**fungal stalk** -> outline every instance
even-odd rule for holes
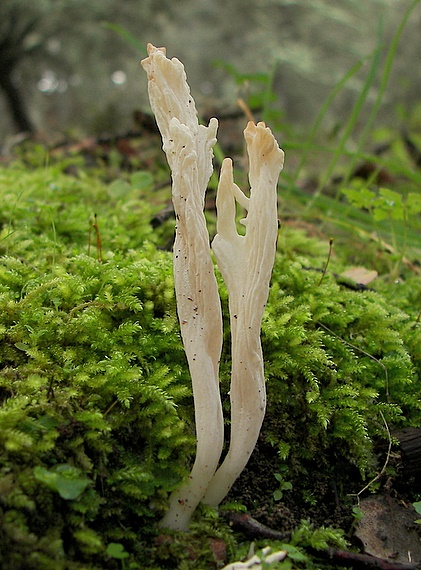
[[[275,257],[278,227],[277,208],[277,181],[283,165],[284,156],[270,130],[263,122],[256,124],[249,122],[244,132],[249,160],[249,180],[251,188],[249,199],[233,181],[232,161],[226,158],[223,162],[217,194],[217,233],[211,246],[228,290],[231,334],[232,360],[230,395],[231,409],[231,434],[229,450],[221,466],[216,473],[203,499],[205,503],[217,506],[227,493],[246,465],[256,444],[265,413],[266,399],[263,358],[260,336],[261,332],[261,322],[269,291],[270,279]],[[247,211],[247,215],[241,222],[246,228],[246,235],[239,235],[236,226],[236,201]]]
[[[219,363],[222,345],[222,321],[221,308],[204,214],[204,202],[207,185],[212,173],[212,148],[216,141],[217,119],[211,119],[208,126],[199,125],[195,106],[187,83],[183,65],[176,59],[167,60],[165,50],[148,44],[148,57],[141,62],[147,73],[150,103],[163,139],[163,147],[172,172],[172,194],[176,219],[176,234],[174,246],[174,275],[178,316],[192,381],[195,410],[197,448],[195,461],[189,479],[171,494],[168,512],[161,522],[163,526],[178,530],[187,530],[193,511],[201,501],[217,507],[245,466],[256,444],[265,413],[266,397],[262,350],[260,338],[261,322],[269,290],[269,285],[276,249],[277,227],[277,182],[284,156],[270,130],[264,123],[249,123],[244,132],[249,159],[250,198],[246,196],[234,182],[231,159],[224,159],[217,194],[217,233],[211,245],[228,290],[231,329],[232,361],[230,398],[231,402],[231,428],[230,447],[222,465],[218,468],[223,445],[223,420],[219,386]],[[237,202],[248,213],[241,222],[246,228],[244,236],[237,233],[236,220]]]
[[[168,511],[162,522],[163,526],[175,529],[187,529],[192,514],[201,500],[217,467],[223,447],[223,418],[219,387],[219,364],[222,346],[222,317],[220,301],[209,244],[209,239],[204,213],[204,200],[208,182],[213,170],[212,161],[212,148],[216,141],[217,119],[212,119],[207,127],[199,125],[194,101],[191,96],[182,63],[176,59],[167,60],[164,48],[157,48],[148,44],[149,57],[141,62],[148,75],[149,98],[163,139],[163,147],[172,172],[172,196],[176,219],[176,232],[173,253],[173,266],[177,308],[182,338],[192,380],[197,445],[195,462],[188,480],[172,493]]]

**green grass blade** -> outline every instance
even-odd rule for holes
[[[347,173],[344,180],[344,186],[348,183],[353,171],[354,171],[357,158],[361,151],[366,141],[378,112],[389,81],[399,41],[406,23],[415,7],[420,3],[420,0],[414,0],[408,7],[395,33],[390,47],[387,53],[383,71],[381,81],[376,100],[372,108],[361,135],[358,141],[356,156],[353,161],[350,162]]]
[[[326,99],[316,117],[309,134],[308,138],[304,147],[305,150],[301,157],[300,161],[292,178],[296,183],[303,167],[306,164],[308,156],[313,149],[314,142],[316,134],[325,115],[333,101],[347,83],[359,70],[365,63],[368,58],[363,59],[358,61],[338,82],[333,88]]]
[[[145,45],[141,42],[126,29],[120,25],[108,22],[103,22],[103,26],[108,29],[116,33],[138,52],[142,57],[147,57],[147,53],[146,50]]]
[[[359,96],[355,104],[352,109],[351,113],[337,147],[328,167],[324,175],[320,177],[314,196],[319,196],[325,186],[330,179],[335,168],[340,158],[343,154],[346,144],[358,120],[376,76],[380,61],[380,55],[382,47],[379,39],[378,44],[373,56],[371,65],[365,81]],[[312,201],[308,202],[310,208]]]

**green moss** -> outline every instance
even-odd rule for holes
[[[358,467],[362,475],[373,474],[376,464],[373,452],[373,438],[388,438],[382,415],[390,425],[408,424],[419,425],[421,407],[417,371],[413,361],[412,346],[413,323],[408,316],[375,291],[355,291],[342,286],[332,277],[326,277],[319,286],[320,272],[308,269],[309,261],[298,257],[293,260],[279,256],[274,270],[272,287],[263,329],[263,339],[270,406],[267,424],[269,433],[272,418],[281,416],[286,424],[286,435],[270,434],[271,440],[300,458],[310,459],[323,456],[326,462],[339,455]],[[280,426],[277,420],[274,425],[277,431]]]
[[[73,569],[120,568],[123,561],[130,568],[164,567],[193,568],[214,564],[214,554],[207,537],[223,537],[235,557],[235,541],[225,523],[216,518],[210,523],[199,514],[191,535],[154,541],[159,531],[155,525],[165,509],[168,494],[189,471],[194,452],[194,425],[190,381],[179,333],[173,289],[171,254],[160,250],[159,235],[152,232],[150,200],[134,184],[125,186],[124,194],[82,173],[77,179],[63,174],[63,164],[28,172],[16,165],[0,171],[0,414],[0,563],[4,568]],[[420,329],[415,324],[416,312],[409,308],[406,284],[397,299],[384,286],[381,292],[349,290],[328,274],[319,285],[325,245],[287,227],[282,232],[263,329],[269,406],[261,438],[279,451],[280,461],[287,463],[294,493],[314,464],[328,475],[336,466],[357,468],[362,479],[378,471],[375,442],[387,439],[383,418],[391,425],[419,425],[421,404],[417,388],[421,359]],[[229,358],[227,345],[221,365],[223,391],[228,390]],[[92,219],[95,213],[101,240],[100,251]],[[308,477],[301,491],[311,491]],[[273,463],[273,474],[279,472],[279,462]],[[419,289],[410,293],[418,300]]]
[[[192,433],[179,411],[190,402],[190,386],[176,320],[170,255],[158,252],[150,242],[149,209],[140,199],[124,205],[113,203],[105,186],[92,187],[92,180],[80,182],[48,168],[31,174],[11,169],[2,172],[2,255],[0,269],[0,397],[1,535],[0,557],[6,564],[13,550],[14,568],[25,562],[30,543],[33,567],[48,568],[47,557],[56,562],[74,550],[76,557],[105,556],[108,534],[118,525],[139,527],[161,515],[166,495],[188,470],[187,458],[193,451]],[[90,212],[101,212],[97,218],[102,220],[103,263],[98,258],[94,247],[87,256]],[[57,544],[57,551],[51,555],[51,544]],[[138,250],[127,250],[126,241]]]

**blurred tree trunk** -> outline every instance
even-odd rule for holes
[[[12,70],[3,68],[0,60],[0,67],[1,71],[0,76],[0,86],[5,96],[8,106],[10,110],[13,122],[16,128],[20,132],[26,132],[33,133],[34,128],[30,120],[20,92],[13,83],[12,76]]]
[[[13,82],[13,74],[23,60],[28,56],[36,52],[39,48],[39,42],[32,43],[28,46],[25,41],[37,28],[41,20],[41,16],[36,10],[33,14],[26,6],[10,1],[0,0],[0,88],[4,93],[16,130],[26,132],[33,132],[34,128],[29,117],[21,92]]]

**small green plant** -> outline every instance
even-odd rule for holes
[[[331,527],[326,527],[314,528],[312,524],[307,520],[303,520],[297,530],[293,534],[291,541],[292,545],[298,545],[302,548],[309,547],[316,550],[325,550],[332,546],[340,549],[345,549],[348,547],[348,543],[345,537],[344,532],[340,529],[335,529]]]
[[[113,543],[113,542],[108,544],[105,552],[108,556],[117,560],[121,560],[121,566],[122,570],[126,569],[125,560],[129,557],[129,553],[124,550],[124,546],[120,543]]]
[[[386,220],[399,220],[409,225],[413,219],[421,212],[421,194],[411,192],[405,197],[397,192],[384,187],[379,188],[378,191],[374,191],[363,185],[356,185],[361,187],[346,189],[341,190],[353,205],[359,208],[367,210],[370,214],[375,222]]]
[[[293,489],[292,483],[284,480],[283,476],[279,473],[275,473],[274,476],[278,482],[279,484],[279,488],[274,491],[273,496],[273,497],[275,501],[279,501],[283,498],[284,494],[285,491],[289,491]]]
[[[414,503],[413,502],[413,506],[415,510],[418,515],[421,515],[421,501],[419,501]],[[417,519],[417,520],[413,521],[418,524],[421,524],[421,519]]]
[[[369,188],[363,181],[355,179],[351,187],[342,189],[342,192],[353,206],[368,212],[371,217],[375,233],[379,242],[380,251],[384,249],[381,235],[386,232],[384,223],[387,222],[392,241],[391,245],[397,256],[395,266],[392,271],[392,275],[398,275],[401,263],[406,253],[409,229],[416,226],[419,222],[419,215],[421,211],[421,194],[414,192],[410,192],[405,196],[398,192],[382,186],[376,190]]]
[[[90,480],[81,474],[81,470],[68,464],[63,464],[59,465],[56,465],[50,470],[44,468],[40,466],[34,467],[34,475],[36,480],[44,484],[51,489],[59,494],[61,498],[68,500],[75,500],[81,495],[89,484]]]

